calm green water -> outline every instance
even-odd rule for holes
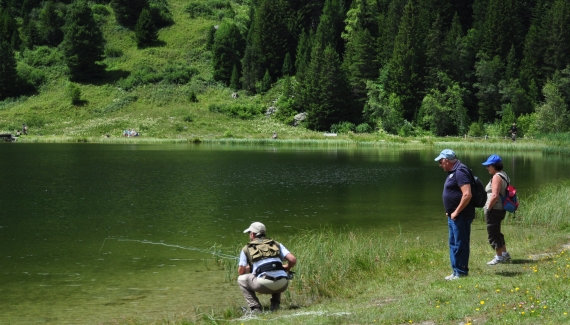
[[[442,217],[441,192],[445,174],[433,160],[440,150],[368,149],[329,149],[174,145],[20,144],[0,144],[0,273],[0,324],[97,324],[130,317],[153,319],[243,301],[236,284],[224,282],[224,274],[214,266],[208,249],[217,244],[225,254],[234,254],[247,238],[242,232],[253,220],[267,224],[269,234],[286,242],[287,236],[301,229],[317,229],[323,226],[375,229],[382,235],[405,233],[446,238],[446,221]],[[545,157],[537,153],[515,155],[498,152],[505,159],[505,168],[521,194],[532,192],[543,183],[570,178],[570,160],[558,157]],[[457,153],[485,182],[489,178],[480,164],[491,152],[474,152]]]

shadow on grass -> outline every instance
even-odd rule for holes
[[[77,80],[76,82],[80,84],[87,84],[96,86],[100,86],[108,84],[112,84],[123,78],[129,77],[130,73],[129,71],[121,70],[107,70],[103,75],[83,80]]]
[[[510,263],[511,264],[518,264],[516,265],[523,264],[536,264],[537,262],[536,260],[528,259],[512,259]]]
[[[523,274],[523,272],[517,271],[501,271],[496,273],[497,275],[507,277],[515,277],[519,276]]]

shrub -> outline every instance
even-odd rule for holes
[[[197,96],[194,90],[193,89],[190,93],[189,97],[189,101],[194,103],[198,102]]]
[[[372,128],[369,124],[365,123],[363,123],[356,126],[356,129],[355,129],[357,133],[368,133],[372,132]]]
[[[130,90],[140,85],[155,83],[162,81],[162,76],[149,66],[145,66],[136,70],[127,77],[121,79],[117,82],[117,86],[122,88],[126,90]]]
[[[23,62],[29,65],[34,67],[49,66],[55,65],[62,64],[63,60],[63,53],[56,48],[51,48],[47,46],[39,46],[32,50],[28,49],[24,50],[23,57]]]
[[[123,51],[121,48],[117,47],[107,46],[109,47],[105,47],[104,54],[105,52],[106,57],[111,58],[117,58],[123,56]]]
[[[110,12],[107,6],[100,4],[95,4],[91,7],[93,14],[94,14],[102,16],[109,16],[110,14]]]
[[[212,112],[222,113],[231,117],[237,117],[243,119],[249,119],[257,115],[261,114],[263,110],[262,106],[252,104],[248,105],[244,104],[229,104],[231,105],[225,104],[226,105],[220,104],[211,104],[208,109]]]
[[[72,104],[75,105],[80,103],[81,101],[81,90],[78,85],[72,82],[68,82],[65,89],[67,97],[70,99]]]
[[[355,126],[353,123],[345,121],[337,124],[333,124],[331,127],[331,132],[334,133],[347,133],[355,130]]]
[[[189,3],[186,8],[185,11],[190,14],[191,18],[202,17],[206,17],[220,19],[220,15],[223,17],[227,10],[229,6],[230,10],[231,8],[229,1],[225,0],[208,0],[204,2],[193,1]]]
[[[160,28],[172,25],[174,22],[172,15],[168,7],[166,0],[151,0],[149,5],[149,9],[152,17],[152,19],[156,26]]]
[[[485,129],[481,119],[479,122],[474,122],[470,125],[468,133],[469,136],[476,137],[481,137],[485,135]]]
[[[286,98],[283,96],[281,96],[275,105],[277,108],[275,115],[276,118],[286,124],[292,125],[294,121],[294,117],[298,112],[294,108],[294,100],[291,98]]]
[[[44,71],[33,67],[26,64],[18,64],[17,69],[17,73],[19,77],[23,83],[31,85],[36,88],[42,85],[47,79],[46,74]]]
[[[185,64],[170,64],[164,69],[163,74],[163,80],[168,83],[175,84],[185,84],[189,82],[193,76],[199,73],[198,69]]]

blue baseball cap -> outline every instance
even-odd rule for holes
[[[501,160],[500,156],[494,154],[490,156],[489,156],[486,161],[481,164],[485,166],[486,166],[494,164],[500,162],[502,162],[502,158]]]
[[[433,160],[438,161],[443,158],[451,160],[456,159],[456,155],[454,151],[450,149],[445,149],[439,154],[440,155]]]

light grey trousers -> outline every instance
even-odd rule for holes
[[[261,309],[261,305],[255,293],[266,294],[272,294],[271,303],[279,305],[281,300],[281,293],[287,289],[288,285],[288,279],[284,278],[274,281],[263,278],[259,278],[252,274],[246,274],[238,276],[238,284],[248,305],[250,308]]]

